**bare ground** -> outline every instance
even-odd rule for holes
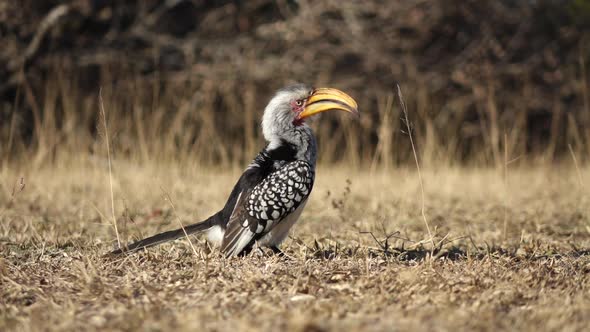
[[[117,241],[108,219],[111,214],[108,175],[102,166],[74,162],[32,172],[6,167],[0,173],[0,330],[32,330],[61,331],[86,329],[147,330],[340,330],[549,330],[570,331],[585,330],[590,323],[590,181],[590,170],[577,171],[566,167],[511,168],[506,179],[495,169],[439,169],[425,172],[426,205],[425,213],[434,236],[434,249],[420,212],[420,188],[415,172],[409,170],[381,171],[369,174],[362,170],[320,168],[313,196],[297,227],[283,246],[291,260],[256,253],[247,258],[223,259],[200,238],[192,237],[196,256],[185,239],[121,259],[107,259],[102,257]],[[115,163],[114,182],[115,209],[122,241],[177,227],[179,219],[185,224],[204,218],[221,207],[240,171],[219,172],[127,164]],[[24,176],[24,190],[14,183]],[[163,198],[169,193],[176,209]]]

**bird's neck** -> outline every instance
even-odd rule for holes
[[[315,166],[317,155],[317,144],[311,128],[305,125],[298,126],[278,137],[273,137],[270,141],[266,149],[269,153],[277,155],[278,159],[289,160],[304,160]]]

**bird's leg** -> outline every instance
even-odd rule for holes
[[[273,253],[282,259],[288,261],[294,261],[294,258],[286,254],[276,246],[271,246],[270,248],[273,252]]]
[[[260,256],[268,258],[274,255],[278,255],[280,257],[286,257],[286,255],[277,247],[276,246],[268,247],[269,248],[273,251],[273,253],[269,253],[262,247],[258,245],[256,247]]]
[[[237,256],[244,257],[248,256],[251,252],[253,248],[253,245],[250,245],[246,247],[242,250],[242,252]]]
[[[282,257],[287,256],[276,246],[271,246],[270,248],[273,252],[275,254],[279,256],[280,257]]]

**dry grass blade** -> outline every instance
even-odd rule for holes
[[[105,141],[107,153],[108,164],[109,176],[110,192],[111,208],[112,218],[112,222],[116,235],[118,245],[119,249],[121,246],[121,242],[118,230],[115,212],[114,195],[113,188],[112,165],[111,155],[110,151],[110,147],[106,114],[103,101],[102,94],[102,87],[99,91],[99,105],[105,137]]]
[[[164,194],[165,198],[169,203],[172,208],[177,221],[180,227],[183,231],[186,238],[192,250],[195,257],[199,257],[199,256],[194,246],[179,217],[178,216],[176,209],[169,194],[161,187],[160,189],[161,189]]]
[[[432,245],[431,251],[433,252],[436,246],[434,240],[425,212],[425,193],[422,175],[420,166],[415,146],[413,139],[412,129],[410,124],[407,110],[402,94],[400,86],[396,85],[397,89],[397,93],[402,111],[403,111],[405,120],[405,124],[407,128],[416,167],[421,191],[421,214],[425,225],[428,232],[429,238]]]

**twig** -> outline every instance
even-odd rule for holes
[[[382,244],[371,231],[360,231],[359,234],[370,234],[373,239],[379,246],[384,252],[387,252],[387,246]]]
[[[105,134],[105,139],[107,152],[109,173],[110,193],[111,203],[112,221],[116,235],[119,248],[121,248],[121,243],[116,221],[113,189],[112,172],[112,164],[111,160],[109,140],[108,129],[105,110],[102,95],[102,87],[99,90],[99,100],[100,112],[102,117]]]
[[[404,242],[403,241],[414,242],[414,241],[401,237],[396,235],[400,233],[399,231],[389,234],[385,233],[384,232],[385,238],[383,241],[379,241],[376,237],[373,232],[369,231],[359,231],[359,234],[369,234],[378,245],[381,249],[386,254],[390,252],[389,249],[390,249],[389,240],[392,238],[398,239],[402,240],[402,247]]]
[[[179,217],[177,213],[174,205],[170,196],[163,188],[164,187],[160,187],[160,188],[164,194],[166,200],[168,201],[172,208],[175,216],[181,229],[182,229],[189,244],[195,256],[196,257],[200,257],[199,256],[194,246]]]
[[[405,123],[407,128],[410,141],[417,169],[418,175],[421,191],[421,213],[423,220],[428,232],[432,246],[431,251],[431,256],[433,252],[435,247],[434,239],[431,232],[428,221],[425,214],[425,193],[421,171],[412,135],[412,130],[409,121],[407,110],[402,94],[400,86],[396,84],[400,105],[405,117]]]

